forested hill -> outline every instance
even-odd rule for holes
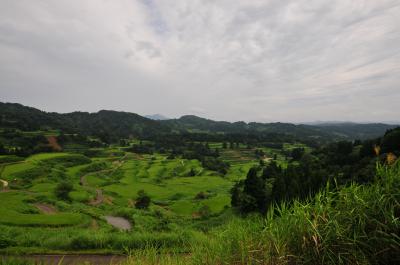
[[[363,124],[347,122],[341,123],[324,123],[313,126],[320,128],[320,130],[334,134],[335,136],[348,138],[349,139],[368,139],[375,138],[381,135],[386,131],[395,127],[394,125],[390,125],[381,123],[373,123]]]
[[[262,123],[252,122],[248,123],[242,122],[236,122],[216,121],[199,117],[192,115],[185,115],[178,119],[173,119],[160,121],[175,130],[181,130],[195,132],[229,133],[241,133],[245,132],[289,134],[299,138],[306,138],[328,140],[351,140],[358,139],[362,140],[367,139],[376,138],[382,135],[388,130],[397,127],[396,125],[392,125],[379,123],[363,124],[351,123],[329,124],[309,125],[301,124],[297,125],[290,123],[283,123],[279,122],[271,123]]]
[[[95,113],[81,112],[75,112],[63,114],[44,112],[34,108],[24,106],[20,104],[12,103],[0,103],[0,127],[5,128],[14,128],[26,131],[31,131],[47,129],[60,129],[67,133],[77,133],[85,135],[109,135],[118,138],[133,136],[139,137],[143,135],[151,135],[161,133],[166,133],[170,131],[168,127],[158,122],[133,113],[104,110]]]
[[[134,113],[123,112],[104,110],[94,113],[82,112],[75,112],[63,114],[46,112],[33,108],[14,103],[0,103],[0,127],[5,128],[14,128],[26,131],[30,131],[48,129],[59,129],[71,133],[78,133],[86,135],[97,135],[102,134],[117,138],[122,138],[132,136],[138,137],[165,134],[173,132],[178,133],[213,133],[236,134],[286,134],[302,140],[318,140],[324,142],[335,140],[346,140],[375,138],[381,136],[389,129],[397,127],[393,125],[381,124],[357,124],[353,123],[335,124],[307,125],[297,125],[289,123],[275,123],[237,122],[215,121],[191,115],[182,116],[180,119],[160,120],[153,120]]]

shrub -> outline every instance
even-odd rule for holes
[[[15,246],[15,242],[11,239],[7,237],[4,235],[0,235],[0,249],[9,247],[14,246]]]
[[[70,154],[72,155],[67,155],[63,156],[55,157],[43,160],[44,163],[52,165],[60,165],[60,164],[66,167],[78,166],[79,165],[87,164],[91,162],[91,159],[83,155],[77,154]]]
[[[135,206],[137,209],[147,209],[149,206],[151,202],[151,198],[146,194],[144,190],[140,190],[138,193],[138,196],[136,201]]]
[[[210,195],[202,191],[198,193],[197,193],[195,197],[196,200],[203,200],[208,198],[209,196]]]
[[[210,217],[211,213],[211,210],[209,206],[208,205],[204,205],[202,206],[201,206],[198,212],[199,214],[202,218],[206,218]]]
[[[79,174],[80,175],[84,175],[91,172],[94,172],[102,170],[107,169],[108,166],[107,163],[103,162],[95,162],[91,164],[88,164],[90,165],[83,167],[85,168],[80,169]]]
[[[62,200],[70,200],[69,193],[73,190],[73,186],[71,183],[67,182],[61,182],[56,186],[55,191],[55,193],[56,197]]]
[[[74,250],[81,250],[96,249],[98,246],[95,238],[86,236],[84,235],[79,235],[71,240],[71,244],[70,248]]]

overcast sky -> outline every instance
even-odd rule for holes
[[[300,122],[322,120],[369,121],[398,121],[400,102],[400,0],[394,0],[298,0],[294,1],[222,0],[35,0],[0,0],[0,101],[17,102],[49,111],[68,112],[77,110],[94,111],[109,109],[148,114],[160,113],[170,117],[192,114],[219,120],[270,121]]]

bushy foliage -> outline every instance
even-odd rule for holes
[[[294,148],[291,152],[291,154],[290,154],[293,160],[299,160],[301,159],[305,152],[304,148]]]
[[[43,160],[43,162],[52,165],[62,165],[66,167],[70,167],[80,165],[87,164],[91,162],[91,159],[83,155],[75,154],[70,154],[68,155],[55,157]]]
[[[147,209],[149,206],[151,202],[151,199],[149,195],[146,194],[144,190],[140,190],[139,192],[138,190],[138,195],[135,203],[135,207],[138,209]]]
[[[225,175],[227,172],[230,166],[228,163],[221,160],[217,158],[213,157],[205,157],[200,161],[202,162],[202,166],[207,169],[219,172],[220,174]]]
[[[39,177],[43,176],[47,176],[51,171],[48,167],[39,166],[32,168],[17,172],[12,174],[12,177],[16,180],[14,184],[29,185],[33,182],[32,181]]]
[[[0,164],[5,163],[11,163],[16,162],[24,160],[22,159],[24,158],[13,155],[3,155],[5,156],[0,156]]]
[[[73,185],[69,182],[63,181],[58,184],[55,189],[55,193],[56,197],[62,200],[68,201],[69,200],[70,200],[69,194],[73,189]]]
[[[109,168],[108,167],[107,163],[103,162],[96,162],[89,164],[90,165],[83,167],[85,168],[80,169],[79,173],[80,175],[84,175],[91,172],[94,172],[102,170]]]

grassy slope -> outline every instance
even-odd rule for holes
[[[141,260],[140,264],[272,264],[399,264],[400,260],[400,214],[400,160],[394,166],[378,166],[376,181],[369,185],[352,185],[337,189],[328,187],[307,202],[296,202],[290,206],[283,204],[270,210],[266,218],[254,216],[243,219],[236,218],[227,225],[217,230],[210,236],[199,239],[198,243],[193,247],[191,257],[184,257],[177,255],[158,255],[154,248],[135,252],[127,264],[136,264],[135,260]]]
[[[76,213],[62,213],[51,215],[47,215],[39,214],[36,209],[27,203],[25,202],[32,198],[30,195],[19,192],[7,192],[3,193],[0,193],[0,203],[5,206],[0,207],[0,224],[14,225],[19,226],[60,226],[75,225],[83,223],[87,221],[83,215]]]

